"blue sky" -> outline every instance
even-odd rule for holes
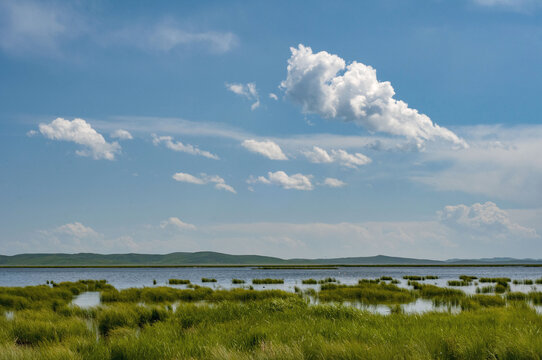
[[[439,258],[508,256],[536,258],[542,249],[542,101],[542,2],[537,0],[392,1],[287,2],[72,2],[1,1],[0,9],[0,253],[44,252],[159,253],[206,250],[292,257],[318,257],[386,255]]]

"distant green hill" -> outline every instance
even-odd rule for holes
[[[205,251],[192,253],[186,252],[177,252],[163,255],[151,254],[99,254],[89,253],[67,254],[58,253],[54,254],[22,254],[10,256],[0,255],[0,266],[163,266],[220,265],[428,265],[493,264],[542,264],[542,260],[526,259],[499,258],[487,259],[455,259],[444,261],[386,256],[382,255],[366,257],[356,257],[309,259],[284,259],[273,257],[254,255],[234,255]]]

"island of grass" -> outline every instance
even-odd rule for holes
[[[263,284],[284,284],[284,279],[279,279],[266,278],[262,279],[252,279],[252,284],[258,285]]]
[[[190,284],[190,280],[182,279],[169,279],[168,282],[171,285],[185,285]]]

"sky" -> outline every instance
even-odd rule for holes
[[[43,252],[158,253],[202,251],[312,258],[383,255],[438,259],[494,257],[542,258],[542,0],[412,0],[295,2],[291,1],[23,1],[0,0],[0,255]]]

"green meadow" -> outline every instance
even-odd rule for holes
[[[468,295],[459,289],[445,288],[413,281],[408,289],[384,281],[362,280],[353,286],[313,279],[320,284],[310,291],[293,293],[280,290],[255,290],[250,287],[215,289],[200,286],[184,289],[162,286],[118,290],[104,281],[79,281],[37,286],[0,288],[0,351],[0,359],[538,359],[542,358],[542,318],[531,305],[542,303],[542,292],[521,293],[513,292]],[[410,304],[418,299],[424,299],[456,306],[462,310],[457,313],[432,311],[420,314],[405,314],[400,304]],[[100,292],[101,305],[84,309],[70,304],[75,297],[87,291]],[[380,315],[345,304],[352,303],[390,306],[390,315]]]

